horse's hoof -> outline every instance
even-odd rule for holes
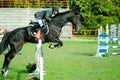
[[[50,49],[54,49],[55,48],[53,44],[50,44],[49,47]]]
[[[4,72],[5,71],[1,71],[3,79],[4,78],[6,78],[8,71]]]

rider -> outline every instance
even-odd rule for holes
[[[49,10],[39,11],[34,14],[35,19],[36,17],[38,24],[39,22],[40,27],[43,27],[44,25],[42,20],[45,19],[46,21],[50,21],[52,17],[54,17],[57,13],[58,15],[59,11],[58,7],[53,7],[51,12],[51,10]]]
[[[57,14],[59,13],[59,9],[57,7],[53,7],[52,10],[51,12],[51,10],[47,10],[41,11],[35,13],[34,16],[37,20],[38,24],[39,22],[40,27],[43,27],[44,25],[42,20],[46,19],[44,20],[49,21],[51,21],[51,18]],[[37,51],[40,52],[38,51],[40,48],[41,41],[40,38],[40,31],[39,31],[35,33],[34,32],[34,37],[38,38],[39,39],[38,44],[36,44]],[[34,72],[35,73],[39,70],[39,66],[40,65],[36,64],[36,69]],[[36,63],[40,62],[37,60],[36,60]]]

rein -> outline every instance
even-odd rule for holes
[[[46,31],[47,30],[45,34],[47,35],[49,33],[49,29],[48,24],[45,20]]]

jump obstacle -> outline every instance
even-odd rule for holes
[[[33,73],[29,74],[32,76],[36,76],[40,79],[38,80],[44,80],[43,77],[44,79],[43,75],[44,77],[43,64],[44,60],[43,62],[43,57],[42,44],[42,40],[40,38],[37,45],[36,43],[36,69]],[[40,36],[40,32],[39,34],[36,36]],[[36,34],[37,34],[37,33],[36,32]]]
[[[44,71],[43,70],[43,57],[42,44],[42,40],[40,39],[38,44],[37,45],[36,58],[36,70],[38,74],[40,80],[43,80]]]
[[[119,45],[117,46],[111,46],[110,47],[109,42],[113,42],[118,41],[118,45],[119,43],[120,45],[120,23],[118,26],[118,31],[117,33],[117,29],[116,25],[117,26],[116,24],[112,24],[110,30],[110,32],[109,31],[109,27],[107,23],[106,28],[106,30],[104,34],[102,31],[102,26],[100,26],[100,28],[98,30],[98,47],[96,56],[99,57],[103,57],[101,56],[109,52],[109,50],[107,49],[112,48],[120,48],[120,46]],[[113,54],[120,54],[120,52],[116,52],[114,53],[110,53]],[[110,35],[108,34],[110,33]],[[110,37],[110,38],[109,39],[109,37]]]

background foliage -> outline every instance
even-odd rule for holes
[[[0,2],[6,2],[5,4],[7,5],[2,5],[2,7],[17,8],[52,8],[53,6],[57,6],[61,9],[62,8],[70,8],[71,10],[75,9],[80,10],[81,20],[82,27],[82,31],[83,31],[85,32],[80,32],[77,34],[90,35],[94,35],[97,33],[94,31],[87,31],[87,32],[84,30],[97,30],[98,26],[97,28],[97,23],[96,19],[101,18],[101,23],[104,27],[103,26],[103,30],[106,24],[107,24],[111,25],[109,24],[116,24],[120,23],[120,0],[51,0],[53,1],[49,0],[43,0],[45,2],[41,2],[42,0],[11,0],[5,1],[7,0],[4,0],[0,1]],[[0,3],[2,4],[4,3]]]
[[[107,23],[110,24],[118,24],[120,21],[120,0],[69,0],[70,9],[74,9],[76,6],[79,7],[81,18],[82,26],[83,30],[86,29],[84,30],[88,29],[86,30],[92,30],[97,29],[96,24],[97,26],[97,22],[96,20],[97,18],[101,18],[102,24],[104,27]]]

